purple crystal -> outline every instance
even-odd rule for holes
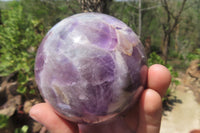
[[[83,123],[98,123],[109,119],[119,114],[127,109],[135,103],[145,86],[147,74],[146,57],[141,43],[137,36],[126,24],[115,18],[107,15],[96,13],[81,13],[67,18],[58,23],[49,31],[39,47],[36,58],[35,71],[36,82],[43,97],[45,99],[53,106],[58,114],[65,118],[74,122]]]

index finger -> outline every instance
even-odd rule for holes
[[[171,75],[168,69],[164,66],[159,64],[154,64],[156,65],[152,65],[149,69],[148,74],[148,81],[147,85],[149,89],[150,88],[158,92],[162,98],[165,95],[166,91],[168,88],[170,84],[171,80]]]

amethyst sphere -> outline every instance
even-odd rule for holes
[[[143,47],[137,35],[125,24],[119,20],[108,15],[96,13],[81,13],[67,18],[55,25],[47,34],[43,40],[37,52],[35,67],[35,73],[36,81],[42,96],[50,103],[57,113],[66,119],[79,123],[98,123],[109,119],[119,114],[127,109],[135,103],[145,86],[147,74],[146,58]]]

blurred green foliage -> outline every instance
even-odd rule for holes
[[[149,55],[151,56],[148,58],[148,65],[150,66],[154,64],[162,64],[163,65],[164,64],[164,60],[161,58],[162,57],[157,54],[155,53],[157,52],[153,52]]]
[[[17,76],[18,83],[19,83],[17,91],[21,93],[25,93],[26,91],[26,85],[29,81],[34,79],[33,78],[34,72],[33,72],[36,49],[42,38],[42,35],[36,31],[35,27],[33,26],[37,25],[38,21],[32,19],[30,15],[25,15],[23,11],[23,7],[21,6],[19,2],[12,2],[10,5],[8,10],[3,10],[2,13],[2,19],[3,25],[0,25],[0,47],[1,45],[0,54],[0,76],[7,76],[11,74],[12,73],[18,73]]]
[[[24,125],[20,128],[15,129],[14,133],[28,133],[28,129],[30,128],[26,125]]]
[[[187,55],[187,59],[190,61],[197,59],[199,59],[200,61],[200,48],[198,48],[193,51],[195,52],[190,53]]]
[[[0,113],[0,129],[3,128],[7,127],[8,123],[9,117],[5,115],[1,115]]]
[[[77,13],[81,12],[81,6],[79,5],[77,0],[38,0],[21,0],[21,4],[23,7],[24,14],[31,15],[33,20],[38,20],[42,25],[44,29],[43,29],[45,33],[54,25],[58,22],[65,18],[74,14]]]

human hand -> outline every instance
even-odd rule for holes
[[[41,123],[52,133],[136,133],[159,133],[162,113],[162,98],[166,92],[171,80],[171,75],[167,68],[161,65],[156,64],[149,68],[148,73],[147,88],[143,92],[137,105],[133,107],[125,114],[119,116],[110,121],[101,124],[93,125],[78,125],[63,119],[57,115],[51,106],[47,103],[41,103],[36,105],[31,108],[30,112],[30,116],[37,121]]]

